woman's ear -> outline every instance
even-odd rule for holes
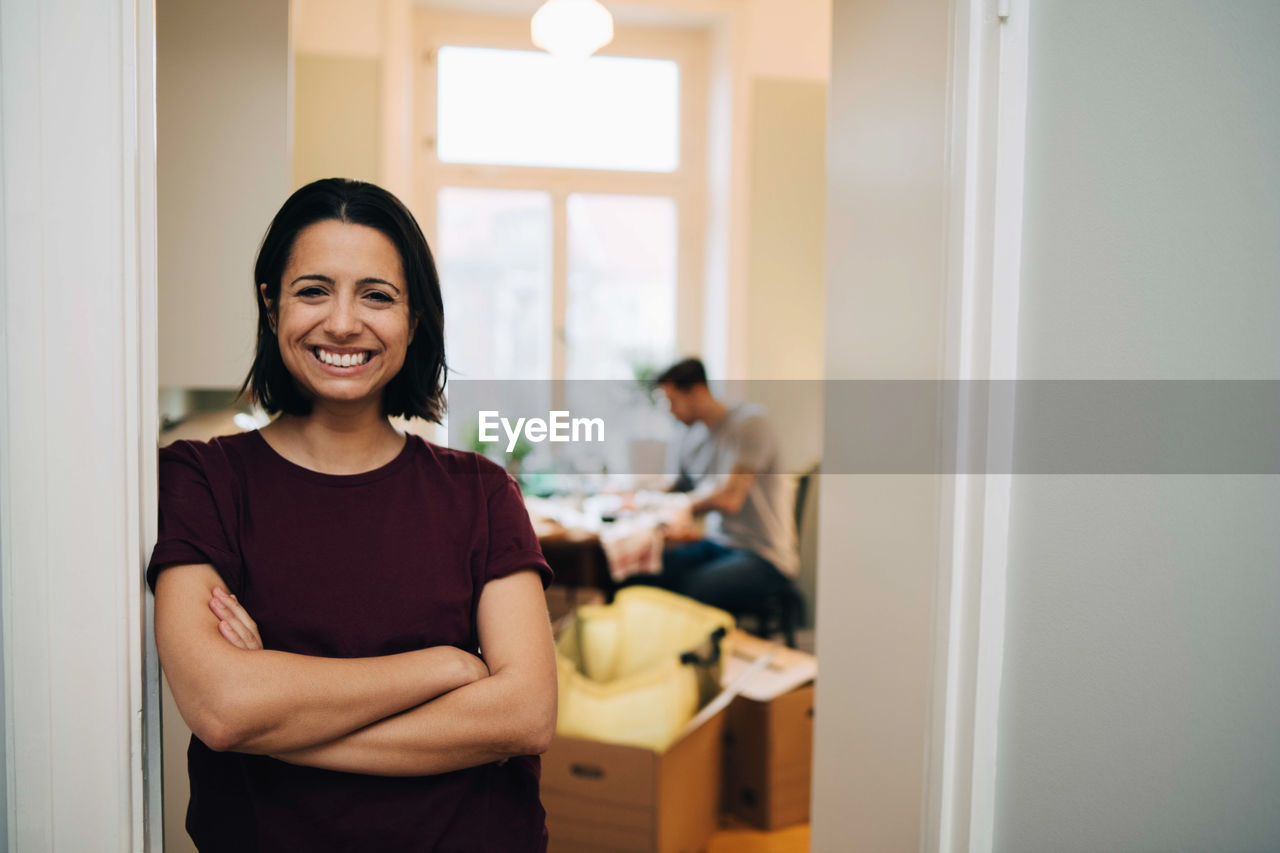
[[[408,343],[412,344],[418,323],[418,317],[415,313],[410,316],[409,326]]]
[[[267,313],[269,324],[273,332],[276,330],[277,322],[276,310],[272,300],[267,295],[268,284],[264,283],[260,283],[259,287],[260,297]]]

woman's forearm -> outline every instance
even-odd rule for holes
[[[201,722],[191,727],[212,749],[262,754],[307,747],[332,740],[427,701],[469,682],[477,675],[467,667],[463,652],[452,647],[437,647],[378,658],[336,659],[269,651],[243,651],[229,647],[222,652],[230,658],[224,662],[225,677],[216,682],[193,715]]]
[[[472,767],[518,755],[537,754],[545,751],[553,733],[555,721],[555,681],[527,679],[514,672],[504,672],[478,680],[426,704],[384,720],[320,746],[272,754],[277,758],[290,763],[338,771],[389,776],[432,775]]]
[[[480,658],[448,645],[381,657],[340,659],[262,650],[255,623],[234,598],[227,595],[216,572],[208,565],[169,567],[158,579],[156,595],[156,639],[161,661],[179,710],[194,733],[212,749],[264,754],[325,743],[488,675],[488,669]]]
[[[379,775],[422,775],[443,773],[510,757],[544,752],[554,734],[557,701],[556,666],[549,621],[538,575],[532,571],[521,571],[486,583],[477,608],[477,632],[493,675],[482,678],[426,704],[312,749],[275,753],[276,757],[293,763],[341,771]]]

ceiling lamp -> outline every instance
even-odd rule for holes
[[[612,41],[614,33],[612,16],[606,8],[596,0],[548,0],[534,14],[531,23],[532,44],[557,57],[570,58],[586,58]]]

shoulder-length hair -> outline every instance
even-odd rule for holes
[[[383,411],[388,416],[419,417],[438,424],[443,416],[446,375],[443,306],[437,270],[428,243],[412,214],[393,194],[373,184],[347,179],[333,178],[314,181],[293,193],[272,220],[261,245],[253,271],[258,312],[255,360],[241,388],[268,413],[310,414],[312,401],[299,387],[283,362],[267,303],[278,305],[283,275],[299,233],[312,224],[330,220],[372,227],[386,236],[399,252],[407,285],[411,322],[417,325],[401,369],[383,390]],[[266,284],[264,300],[257,287]]]

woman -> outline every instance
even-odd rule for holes
[[[256,262],[259,317],[256,357],[245,386],[276,419],[262,430],[201,443],[179,442],[160,454],[160,536],[148,570],[161,661],[181,714],[194,732],[187,755],[192,788],[186,827],[201,851],[534,851],[546,849],[545,821],[538,797],[538,759],[555,729],[555,658],[542,590],[551,579],[515,484],[503,470],[475,454],[452,451],[397,432],[387,418],[401,414],[439,421],[444,381],[443,312],[435,265],[416,221],[391,194],[367,183],[324,179],[298,190],[273,219]]]

